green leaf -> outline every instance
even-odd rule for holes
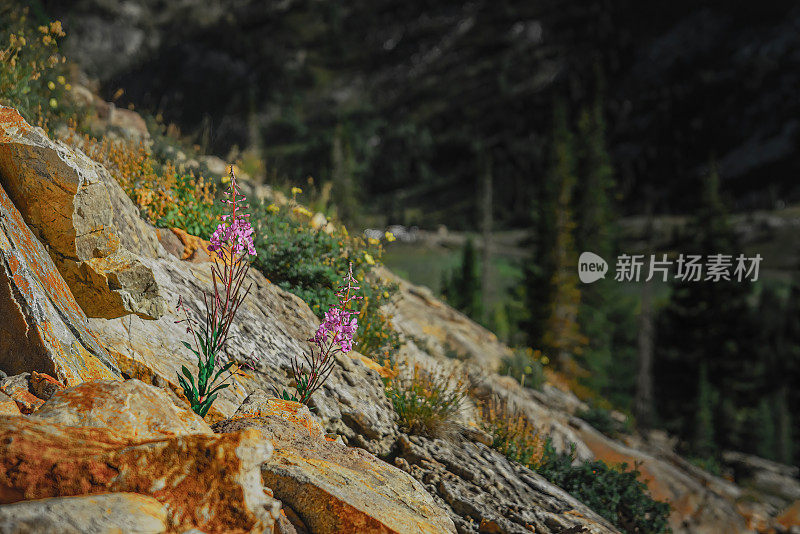
[[[195,386],[193,378],[190,372],[186,366],[182,366],[182,371],[184,375],[188,378],[189,384],[191,384],[191,389],[189,390],[192,395],[191,397],[187,392],[186,396],[191,399],[198,397],[198,392]],[[183,380],[179,374],[179,380]]]
[[[211,383],[216,382],[216,381],[221,374],[229,369],[235,363],[232,361],[230,361],[217,372],[214,377]]]
[[[200,406],[197,412],[201,417],[205,417],[205,416],[213,403],[217,398],[217,394],[213,394],[206,399]]]

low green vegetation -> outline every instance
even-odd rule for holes
[[[626,464],[613,467],[601,461],[592,461],[576,462],[574,449],[569,453],[557,453],[549,441],[545,444],[542,459],[536,471],[552,483],[568,492],[603,517],[627,533],[657,534],[671,532],[668,523],[670,504],[654,500],[649,494],[646,484],[639,479],[640,473],[636,468],[629,470]]]
[[[624,422],[615,419],[609,409],[594,405],[584,410],[578,411],[575,415],[588,423],[593,427],[602,433],[612,438],[618,438],[622,434],[629,434],[633,432],[633,424],[630,416],[626,417]]]
[[[534,389],[540,389],[546,381],[544,370],[549,361],[540,351],[536,351],[530,348],[518,349],[513,350],[512,355],[504,357],[498,370],[499,374],[511,376],[517,380],[522,385]]]

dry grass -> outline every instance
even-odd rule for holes
[[[402,430],[410,434],[417,434],[432,437],[446,437],[453,431],[455,419],[459,412],[466,393],[464,381],[438,371],[424,369],[416,363],[412,372],[401,372],[387,384],[386,393],[399,417],[399,424]]]
[[[539,465],[543,457],[545,441],[540,435],[537,429],[524,413],[506,398],[494,395],[481,403],[481,409],[484,429],[493,437],[492,447],[505,455],[509,459],[534,469]]]

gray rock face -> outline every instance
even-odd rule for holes
[[[316,329],[318,320],[303,301],[270,283],[257,271],[251,269],[248,281],[252,284],[251,292],[243,303],[231,328],[228,351],[234,360],[243,361],[251,355],[259,358],[255,372],[248,372],[249,377],[235,379],[232,386],[222,391],[214,406],[222,417],[231,416],[249,393],[258,389],[271,393],[274,387],[288,389],[292,358],[311,349],[306,341]],[[351,444],[361,446],[378,455],[388,454],[397,433],[393,409],[383,393],[383,384],[377,372],[369,368],[354,353],[350,356],[340,356],[333,372],[323,388],[313,396],[312,405],[328,431],[342,435]],[[195,370],[196,362],[180,341],[189,340],[183,325],[174,323],[183,317],[169,311],[157,320],[145,320],[134,315],[111,320],[90,319],[90,326],[101,341],[110,346],[125,359],[144,365],[174,385],[182,365]],[[180,295],[194,319],[199,319],[204,308],[201,292],[212,290],[209,265],[180,261],[171,256],[148,261],[167,301],[176,303]]]
[[[743,453],[731,451],[725,451],[722,458],[726,464],[733,468],[737,481],[746,481],[750,485],[771,496],[782,507],[800,499],[800,468],[779,463]]]
[[[550,533],[583,532],[599,534],[618,532],[612,525],[562,490],[554,486],[537,474],[521,465],[510,462],[500,453],[480,443],[462,442],[456,443],[444,440],[432,440],[417,436],[401,436],[396,464],[424,483],[429,492],[437,496],[437,502],[448,510],[460,533],[492,532],[521,534],[531,532],[531,526],[538,533]]]
[[[131,493],[108,493],[110,494],[69,497],[60,497],[26,501],[0,506],[0,532],[4,534],[105,534],[111,532],[118,532],[126,534],[159,534],[167,532],[168,524],[167,514],[162,504],[152,497]]]

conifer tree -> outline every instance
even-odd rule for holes
[[[585,342],[578,325],[578,311],[580,303],[580,294],[576,270],[577,260],[574,235],[575,225],[572,210],[573,195],[576,183],[576,166],[573,134],[570,130],[566,106],[559,100],[554,107],[551,171],[540,185],[538,208],[535,213],[536,227],[536,239],[532,256],[525,273],[525,301],[529,315],[524,324],[530,346],[539,347],[563,368],[573,361],[572,356],[579,353]]]
[[[471,238],[466,241],[463,249],[460,265],[450,273],[450,277],[446,276],[443,285],[443,294],[448,303],[474,320],[481,322],[483,313],[482,301],[481,278],[477,266],[477,257],[474,242]]]
[[[777,459],[783,463],[797,465],[800,460],[800,414],[795,410],[789,411],[791,407],[800,406],[800,380],[800,277],[795,277],[789,292],[784,311],[785,322],[783,331],[784,347],[782,354],[785,364],[782,374],[782,382],[778,389],[781,416],[778,422],[778,452]]]
[[[634,304],[631,298],[621,293],[619,285],[608,279],[586,286],[581,286],[580,327],[587,339],[587,345],[579,362],[588,372],[583,381],[590,389],[610,399],[614,404],[626,406],[630,404],[635,364],[636,326],[634,322]],[[602,84],[598,75],[598,89],[594,102],[581,112],[578,122],[578,187],[575,192],[576,220],[576,242],[578,251],[592,251],[612,263],[617,250],[617,234],[614,196],[616,188],[613,167],[607,148]]]
[[[718,447],[739,447],[736,437],[743,431],[736,413],[742,406],[754,406],[758,386],[752,379],[758,366],[746,340],[753,339],[754,329],[748,301],[752,287],[748,282],[706,280],[705,269],[701,281],[678,280],[673,283],[670,300],[659,316],[656,337],[656,395],[659,414],[667,429],[686,438],[694,454],[706,454]],[[704,258],[717,254],[735,255],[739,250],[735,234],[728,223],[727,214],[720,196],[718,175],[713,165],[702,183],[701,204],[687,231],[685,254],[699,254]]]

